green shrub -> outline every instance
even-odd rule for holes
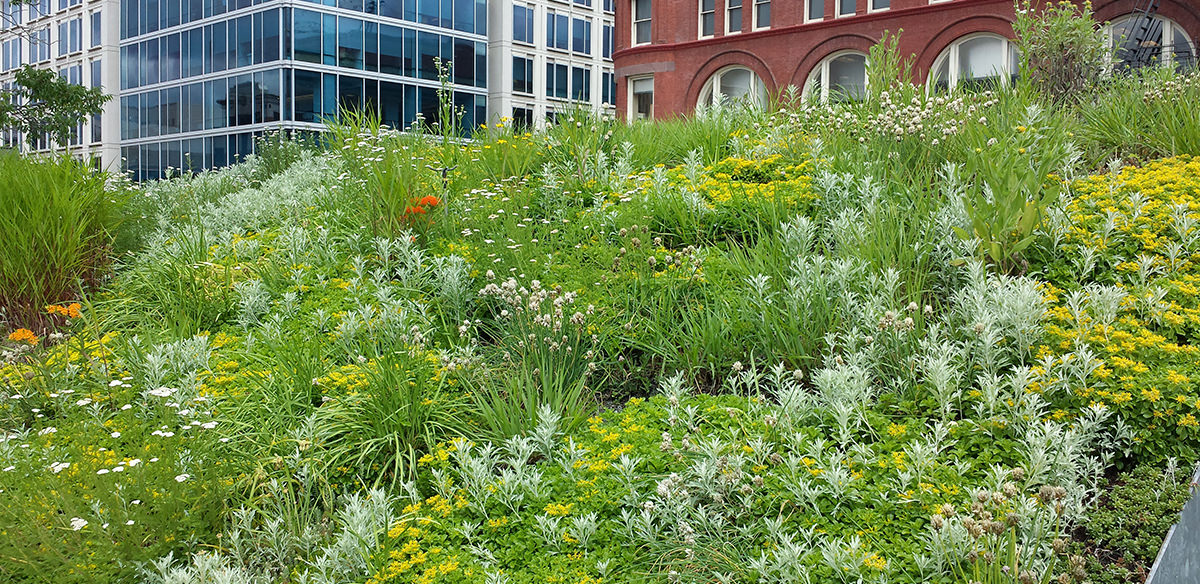
[[[1080,6],[1068,1],[1048,4],[1039,11],[1030,0],[1018,0],[1013,27],[1016,38],[1015,42],[1021,61],[1020,69],[1024,79],[1045,97],[1053,101],[1077,101],[1087,96],[1101,78],[1108,52],[1108,38],[1101,25],[1093,18],[1090,1]]]
[[[1196,115],[1196,103],[1200,102],[1200,72],[1183,75],[1161,68],[1147,68],[1127,76],[1111,79],[1105,90],[1080,107],[1081,135],[1088,150],[1089,158],[1098,165],[1114,157],[1140,161],[1183,154],[1200,155],[1200,116]]]
[[[0,156],[0,230],[7,235],[0,240],[0,307],[12,324],[44,329],[43,306],[76,298],[80,292],[80,283],[94,282],[109,263],[112,238],[119,221],[122,194],[107,188],[108,175],[91,169],[88,163],[68,157],[41,159],[26,157],[12,151],[1,151]]]
[[[351,473],[362,481],[374,485],[393,484],[412,478],[418,460],[431,446],[450,437],[462,435],[466,429],[459,413],[463,407],[458,399],[444,390],[441,376],[437,374],[425,356],[402,352],[382,355],[367,373],[367,387],[362,391],[335,397],[317,413],[317,432],[325,451],[328,468],[336,474]]]
[[[1056,202],[1062,188],[1061,179],[1054,177],[1070,159],[1071,149],[1061,128],[1054,125],[1046,111],[1034,104],[1021,111],[1012,107],[1001,109],[990,123],[970,127],[965,134],[965,172],[972,182],[963,195],[964,207],[971,221],[971,231],[956,228],[961,236],[978,240],[981,255],[1000,272],[1024,271],[1025,262],[1019,256],[1035,240],[1035,232],[1049,207]]]

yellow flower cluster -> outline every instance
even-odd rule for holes
[[[1116,314],[1103,319],[1091,302],[1092,292],[1085,290],[1088,300],[1082,308],[1070,305],[1068,292],[1048,284],[1043,291],[1047,304],[1046,344],[1037,350],[1038,357],[1048,363],[1060,363],[1085,343],[1096,353],[1097,360],[1086,386],[1076,391],[1074,406],[1057,410],[1058,417],[1074,417],[1080,408],[1090,405],[1112,406],[1131,419],[1151,420],[1135,430],[1138,444],[1156,440],[1164,445],[1184,436],[1196,437],[1195,405],[1200,405],[1190,383],[1200,356],[1195,340],[1200,334],[1200,256],[1188,242],[1200,234],[1200,157],[1181,156],[1074,181],[1071,186],[1072,197],[1066,209],[1069,227],[1063,235],[1063,244],[1073,257],[1090,257],[1097,260],[1083,271],[1112,266],[1111,285],[1120,288],[1125,297],[1115,306]],[[1038,378],[1032,389],[1036,391],[1055,381],[1037,367]],[[1084,283],[1097,277],[1092,271],[1080,276]],[[1158,435],[1173,428],[1179,436]],[[1156,419],[1173,420],[1173,424],[1157,423]]]

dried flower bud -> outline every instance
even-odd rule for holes
[[[1025,470],[1021,467],[1014,467],[1010,472],[1012,478],[1017,481],[1021,481],[1024,480],[1026,474]]]
[[[1053,497],[1054,493],[1054,487],[1048,485],[1044,485],[1039,489],[1038,496],[1039,500],[1044,503],[1048,503]]]
[[[949,503],[946,503],[941,506],[940,513],[947,517],[951,517],[955,516],[956,512],[954,506]]]
[[[1066,552],[1067,548],[1067,542],[1062,538],[1057,538],[1052,542],[1052,547],[1055,553],[1060,555]]]
[[[931,517],[931,527],[935,530],[941,530],[944,526],[944,520],[941,515],[936,514]]]
[[[990,497],[990,493],[986,490],[981,489],[977,492],[975,496],[977,501],[981,503],[984,503],[988,501]]]

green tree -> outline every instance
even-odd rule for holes
[[[88,88],[71,83],[53,71],[27,65],[15,72],[15,84],[12,89],[0,90],[0,127],[7,127],[23,132],[31,147],[44,133],[57,143],[62,145],[68,141],[72,130],[92,115],[101,113],[104,105],[111,97],[97,88]]]

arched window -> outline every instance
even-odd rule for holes
[[[740,66],[732,66],[720,70],[711,76],[702,88],[698,102],[696,107],[704,107],[716,105],[723,100],[728,101],[743,101],[761,107],[766,107],[766,91],[765,86],[761,79],[750,70]]]
[[[865,99],[867,79],[866,74],[867,55],[852,51],[844,51],[827,56],[811,72],[805,84],[803,95],[805,99],[818,99],[823,102],[830,101],[858,101]]]
[[[934,62],[929,79],[929,88],[936,90],[947,90],[977,88],[988,88],[1005,85],[1014,80],[1018,70],[1018,61],[1016,49],[1009,40],[1001,36],[988,33],[978,33],[959,38],[946,47]]]
[[[1180,70],[1196,65],[1195,46],[1182,27],[1170,20],[1158,15],[1131,14],[1112,21],[1108,28],[1113,52],[1112,56],[1115,68],[1135,68],[1147,65],[1173,66]]]

